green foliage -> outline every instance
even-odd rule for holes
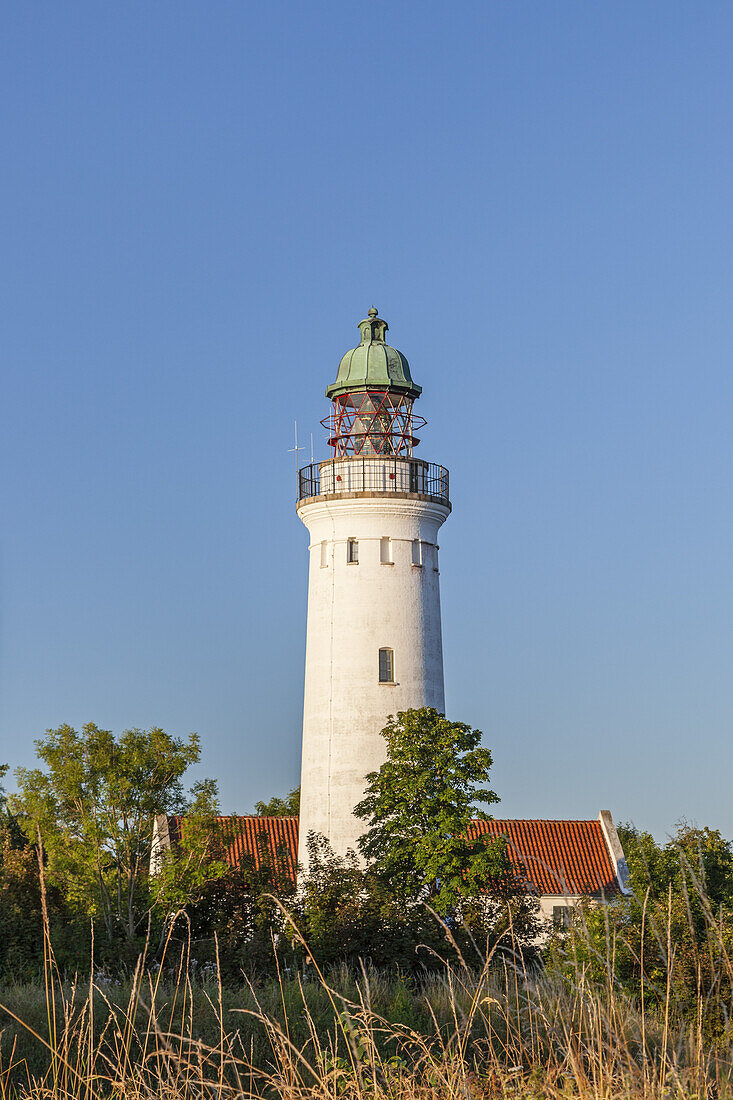
[[[0,842],[4,845],[7,841],[15,848],[24,846],[25,839],[17,820],[8,807],[8,799],[4,787],[0,783]],[[10,768],[6,763],[0,766],[0,781],[4,778]]]
[[[8,839],[13,847],[22,847],[25,843],[23,834],[16,818],[9,808],[7,793],[0,782],[0,837],[4,844]],[[9,765],[3,763],[0,767],[0,781],[4,778],[9,769]]]
[[[219,811],[217,784],[212,780],[205,780],[192,786],[191,799],[183,823],[181,834],[169,848],[158,853],[155,873],[151,877],[150,887],[155,907],[164,920],[174,913],[200,903],[214,881],[226,874],[227,866],[218,836],[217,822]],[[167,824],[167,815],[160,814],[157,821]]]
[[[321,968],[343,963],[357,971],[363,961],[377,967],[397,968],[403,974],[442,967],[444,957],[456,962],[461,958],[471,965],[481,966],[486,958],[496,954],[521,955],[529,962],[539,927],[536,917],[536,902],[521,890],[504,887],[504,895],[481,899],[479,903],[463,900],[460,920],[450,919],[448,936],[444,925],[425,903],[406,902],[394,893],[388,880],[372,867],[365,867],[352,852],[343,858],[335,856],[325,838],[312,833],[308,839],[309,860],[308,875],[303,877],[292,916],[300,934],[289,933],[307,963],[313,959]]]
[[[388,944],[383,935],[389,900],[380,889],[380,883],[366,873],[353,853],[344,858],[335,856],[325,838],[312,833],[308,838],[308,875],[302,877],[300,894],[293,918],[302,938],[293,940],[304,948],[306,964],[314,960],[321,967],[343,962],[354,965],[361,959],[382,962],[384,950],[400,957],[399,941],[402,937],[404,908],[398,909]],[[411,937],[408,951],[414,955],[414,942]]]
[[[48,883],[59,888],[71,909],[83,915],[101,918],[109,940],[120,937],[132,941],[147,915],[146,886],[154,817],[158,813],[173,813],[186,808],[181,778],[189,766],[199,760],[199,738],[193,733],[186,742],[172,737],[159,728],[126,730],[119,738],[90,722],[78,732],[66,724],[47,732],[47,736],[35,742],[37,754],[47,769],[17,769],[19,793],[8,800],[30,842],[40,834],[46,856]]]
[[[676,835],[663,846],[657,844],[649,833],[642,832],[629,825],[619,827],[619,834],[629,870],[631,887],[637,895],[648,890],[651,900],[667,902],[670,886],[674,894],[681,894],[693,887],[704,893],[709,904],[714,910],[733,904],[733,845],[717,830],[683,824],[678,827]]]
[[[250,976],[276,971],[273,943],[284,929],[284,918],[276,896],[287,901],[293,896],[294,884],[289,878],[283,879],[279,869],[288,863],[286,852],[272,851],[267,833],[263,830],[257,838],[256,853],[239,852],[235,866],[227,857],[228,833],[225,819],[220,817],[215,783],[207,781],[194,788],[194,797],[182,824],[180,834],[163,854],[151,884],[157,914],[163,918],[161,949],[172,933],[174,942],[185,942],[190,934],[192,956],[200,967],[211,969],[216,966],[217,954],[221,972],[227,981],[240,981],[243,972]]]
[[[275,796],[266,802],[262,801],[255,802],[255,813],[259,816],[281,817],[286,816],[299,816],[300,810],[300,786],[291,791],[283,798]]]
[[[0,946],[0,978],[22,979],[42,975],[44,958],[43,941],[43,902],[37,848],[29,844],[10,816],[6,813],[0,820]],[[90,938],[88,925],[74,920],[58,887],[47,883],[45,894],[45,907],[53,933],[55,957],[60,968],[75,968],[79,959],[89,958]]]
[[[0,785],[0,930],[0,977],[5,979],[38,976],[43,972],[43,906],[37,849],[29,844],[13,815],[9,812],[4,789]],[[77,952],[88,953],[89,939],[84,930],[75,927],[59,889],[48,886],[45,899],[46,911],[60,931],[57,941],[58,957],[62,965],[76,957]],[[8,765],[0,765],[0,779],[7,775]]]
[[[293,907],[296,884],[290,879],[282,877],[279,868],[287,864],[285,851],[272,851],[267,834],[263,831],[257,839],[257,852],[241,853],[235,865],[227,863],[222,830],[215,822],[208,832],[209,866],[215,869],[189,899],[185,907],[188,920],[185,932],[190,931],[194,955],[200,965],[213,964],[218,956],[221,972],[227,982],[241,980],[243,973],[250,977],[276,973],[275,945],[281,938],[285,923],[282,906]]]
[[[666,844],[659,845],[650,834],[628,826],[618,829],[630,872],[631,897],[618,897],[607,907],[588,906],[563,946],[567,964],[574,971],[580,962],[599,978],[607,978],[661,1011],[669,995],[680,1014],[698,1018],[708,1034],[717,1033],[733,1013],[733,846],[716,830],[683,824]]]
[[[387,759],[378,772],[369,773],[365,799],[355,808],[355,814],[364,820],[368,828],[359,843],[364,856],[401,901],[427,899],[440,915],[447,915],[467,899],[476,897],[509,872],[504,844],[486,842],[485,838],[469,839],[468,832],[471,819],[487,819],[486,813],[477,809],[476,803],[491,804],[500,801],[495,792],[487,787],[492,761],[491,752],[480,745],[482,733],[461,722],[450,722],[434,708],[411,709],[390,718],[382,734],[387,742]]]

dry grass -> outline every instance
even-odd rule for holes
[[[128,986],[111,985],[100,978],[82,986],[60,982],[48,942],[45,990],[18,985],[4,990],[0,1093],[4,1096],[84,1100],[113,1096],[130,1100],[229,1100],[252,1097],[370,1100],[473,1100],[484,1097],[544,1097],[724,1098],[730,1095],[733,1052],[727,1042],[704,1043],[701,1026],[668,1010],[652,1016],[609,982],[599,988],[580,967],[571,978],[547,972],[535,977],[488,958],[480,971],[458,963],[413,983],[365,969],[356,977],[345,971],[323,974],[311,963],[307,975],[285,975],[258,988],[224,989],[218,980],[193,983],[186,949],[153,974],[142,961]]]

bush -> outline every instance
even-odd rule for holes
[[[405,974],[442,967],[444,957],[455,963],[462,959],[469,965],[481,965],[486,956],[507,954],[530,965],[536,958],[535,940],[539,929],[536,900],[508,881],[490,897],[468,900],[459,913],[443,921],[425,903],[405,903],[393,895],[388,881],[372,869],[364,868],[352,852],[345,859],[334,855],[325,838],[312,834],[309,838],[309,869],[294,907],[293,920],[299,931],[296,935],[291,924],[289,936],[307,962],[311,959],[322,969],[342,962],[357,970],[364,961],[376,967],[396,968]]]
[[[663,846],[656,843],[651,835],[626,825],[618,830],[630,870],[631,897],[619,896],[607,906],[587,905],[568,937],[559,936],[551,951],[568,973],[575,974],[580,965],[596,979],[610,982],[642,1001],[650,1010],[665,1013],[668,1000],[680,1016],[697,1022],[709,1039],[724,1032],[733,1015],[733,847],[717,830],[681,825],[675,837]]]
[[[0,974],[4,979],[37,977],[43,973],[44,959],[43,915],[44,901],[36,847],[28,844],[10,816],[5,814],[0,822],[0,930]],[[89,959],[90,933],[86,922],[75,922],[58,887],[48,884],[45,888],[45,906],[54,935],[54,947],[59,965],[65,969],[75,969],[81,959]]]

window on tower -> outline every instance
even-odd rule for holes
[[[380,560],[381,564],[393,564],[391,538],[387,537],[382,537],[380,540]]]
[[[321,568],[328,568],[328,543],[326,540],[322,540],[320,546],[320,564]]]
[[[394,654],[392,648],[381,648],[379,651],[379,682],[384,683],[394,683]]]
[[[352,538],[347,540],[347,563],[352,564],[358,563],[359,559],[359,545],[358,540]]]

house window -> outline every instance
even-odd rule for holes
[[[564,930],[571,928],[572,918],[572,910],[570,906],[564,905],[560,906],[553,906],[553,925],[555,929]]]
[[[392,648],[381,648],[379,651],[379,682],[384,683],[394,683],[394,654]]]
[[[325,569],[328,565],[328,542],[325,540],[323,540],[320,545],[320,567]]]
[[[359,559],[359,544],[357,539],[348,539],[347,546],[347,563],[352,564],[358,563]]]
[[[421,540],[415,539],[412,542],[412,564],[416,566],[422,566],[422,549],[420,541]]]
[[[380,560],[381,564],[393,564],[391,539],[388,537],[384,537],[380,539]]]

